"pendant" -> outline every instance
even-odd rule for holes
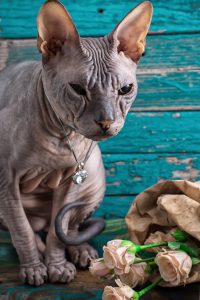
[[[85,181],[88,176],[88,172],[84,169],[84,164],[83,162],[79,164],[76,171],[72,177],[72,181],[76,184],[80,185]]]

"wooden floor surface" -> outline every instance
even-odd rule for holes
[[[86,299],[89,300],[101,300],[103,290],[105,283],[95,278],[87,271],[79,271],[75,280],[71,283],[67,285],[65,284],[46,284],[40,287],[31,287],[27,285],[23,285],[19,282],[18,277],[18,267],[14,266],[7,267],[0,267],[0,282],[1,280],[0,289],[0,300],[65,300],[63,299],[72,300]],[[158,287],[142,298],[142,299],[147,300],[200,300],[199,288],[199,284],[192,284],[186,287],[176,288],[164,288]]]
[[[16,253],[11,243],[10,237],[8,233],[0,231],[0,245],[1,243],[0,252],[0,300],[77,300],[81,299],[90,300],[101,300],[103,289],[107,283],[94,277],[87,271],[79,270],[74,281],[69,284],[49,284],[47,283],[39,287],[32,287],[21,283],[18,278],[19,266]],[[184,287],[176,288],[164,288],[158,287],[142,298],[142,299],[147,300],[200,300],[199,288],[200,286],[198,283]],[[115,221],[107,221],[107,229],[102,234],[92,241],[92,243],[99,251],[100,255],[102,255],[102,246],[109,240],[113,238],[127,239],[127,230],[124,222],[119,221]]]

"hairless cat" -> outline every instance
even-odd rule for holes
[[[42,62],[24,62],[10,66],[0,73],[0,223],[2,228],[9,230],[20,261],[20,278],[26,283],[37,286],[43,284],[47,279],[51,282],[70,282],[76,274],[75,264],[85,268],[90,260],[97,257],[97,251],[85,242],[104,227],[101,221],[86,220],[99,204],[104,196],[105,186],[105,175],[100,151],[96,142],[117,134],[123,126],[128,111],[137,94],[136,67],[145,47],[145,39],[150,25],[152,14],[152,6],[150,2],[143,2],[130,12],[116,27],[110,34],[99,38],[81,38],[72,20],[62,4],[52,0],[44,3],[39,12],[37,21],[38,29],[38,48],[42,56]],[[45,244],[37,233],[42,230],[47,231]],[[67,250],[70,262],[66,260],[65,250]]]

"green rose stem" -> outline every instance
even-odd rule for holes
[[[132,242],[127,240],[123,240],[121,243],[122,248],[124,246],[128,246],[128,252],[133,253],[137,253],[143,250],[155,247],[166,246],[168,246],[168,242],[158,243],[151,244],[145,245],[138,245]]]
[[[138,264],[144,262],[145,262],[149,263],[154,262],[155,258],[156,257],[150,257],[152,258],[140,259],[137,260],[137,257],[134,261],[134,264]]]
[[[128,252],[134,254],[135,254],[143,250],[152,248],[157,247],[166,246],[170,248],[172,250],[181,250],[187,253],[192,257],[194,257],[198,258],[199,254],[198,248],[193,246],[188,245],[187,243],[177,242],[167,242],[151,244],[143,245],[138,245],[131,242],[131,241],[124,240],[121,242],[121,246],[127,246],[128,248]]]
[[[162,281],[162,279],[160,276],[157,280],[145,288],[138,292],[136,292],[138,293],[131,298],[134,300],[139,300],[140,298],[151,290]]]
[[[144,245],[137,245],[133,243],[131,243],[133,244],[129,247],[128,252],[133,253],[137,253],[143,250],[153,248],[155,247],[168,246],[168,242],[163,242],[165,243],[159,243]]]

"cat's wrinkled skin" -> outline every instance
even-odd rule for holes
[[[80,222],[97,207],[103,198],[105,187],[105,178],[101,155],[99,148],[95,146],[86,164],[86,168],[89,174],[87,181],[81,186],[75,185],[69,178],[76,168],[76,163],[59,123],[47,99],[47,95],[57,113],[62,119],[66,126],[67,133],[79,161],[84,159],[89,146],[92,140],[98,141],[117,134],[123,126],[126,115],[137,93],[136,75],[136,64],[144,50],[145,39],[150,23],[152,11],[152,5],[148,2],[144,2],[129,14],[115,29],[110,35],[100,38],[80,38],[72,21],[64,7],[58,1],[47,1],[42,7],[38,16],[38,47],[42,55],[42,62],[25,62],[8,67],[0,75],[0,219],[1,225],[9,230],[15,247],[19,256],[21,267],[20,276],[23,281],[33,285],[42,285],[47,278],[52,282],[68,282],[74,278],[76,271],[74,264],[85,267],[91,258],[97,257],[97,252],[86,243],[75,248],[71,246],[68,250],[72,263],[65,260],[65,247],[56,237],[54,225],[55,217],[60,209],[64,204],[76,201],[82,201],[88,204],[87,207],[74,209],[67,214],[63,222],[63,227],[66,234],[76,235]],[[36,233],[42,229],[48,232],[45,246]],[[125,89],[127,95],[121,95],[121,88],[128,85]]]

